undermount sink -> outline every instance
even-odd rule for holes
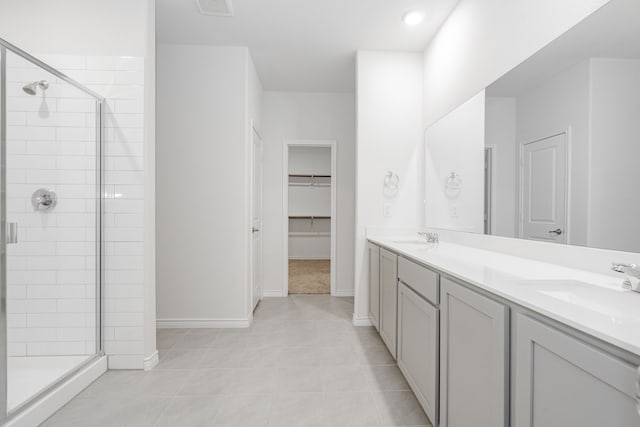
[[[627,310],[633,310],[638,308],[638,300],[633,293],[626,293],[622,287],[618,289],[610,288],[572,280],[525,280],[518,284],[530,286],[530,289],[540,294],[580,308],[605,315],[614,318],[625,318],[619,314],[623,313]],[[619,297],[625,295],[622,299]]]

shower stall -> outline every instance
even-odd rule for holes
[[[102,174],[103,98],[78,82],[0,38],[0,424],[49,393],[67,379],[103,354],[101,330],[102,236]]]

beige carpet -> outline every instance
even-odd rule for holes
[[[330,294],[330,260],[289,260],[289,294]]]

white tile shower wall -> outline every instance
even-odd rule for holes
[[[95,336],[93,279],[95,275],[94,259],[95,165],[94,136],[95,114],[92,100],[73,88],[15,57],[8,67],[8,110],[9,192],[8,211],[20,225],[20,244],[9,247],[9,351],[12,356],[93,353]],[[141,369],[143,357],[143,131],[144,59],[134,57],[40,56],[39,58],[105,97],[104,193],[104,319],[105,353],[128,362],[116,365]],[[29,199],[32,191],[42,186],[50,187],[58,193],[59,203],[53,212],[44,214],[32,210]],[[51,85],[45,95],[27,96],[21,91],[22,85],[42,78],[50,79]]]

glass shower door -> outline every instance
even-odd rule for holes
[[[25,405],[100,353],[100,239],[101,235],[100,180],[101,100],[90,92],[64,75],[14,48],[5,47],[3,66],[2,115],[3,136],[2,147],[2,217],[5,227],[5,235],[2,244],[5,255],[2,264],[4,279],[2,284],[6,297],[6,404],[9,414]]]

